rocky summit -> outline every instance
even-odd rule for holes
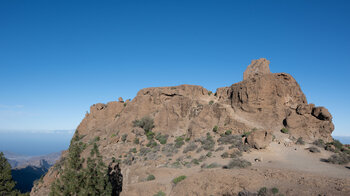
[[[333,156],[348,156],[346,147],[337,145],[331,135],[333,129],[332,116],[327,109],[308,102],[300,87],[293,77],[286,73],[271,73],[268,60],[264,58],[252,61],[243,75],[243,81],[227,87],[221,87],[214,93],[200,86],[192,85],[183,85],[170,87],[148,88],[140,90],[135,98],[124,102],[122,98],[105,104],[98,103],[91,106],[90,110],[77,128],[75,135],[81,135],[79,141],[86,146],[80,155],[87,160],[95,142],[105,164],[110,166],[109,175],[113,174],[113,195],[247,195],[346,195],[350,193],[350,177],[349,162],[331,164]],[[48,195],[51,190],[51,184],[63,175],[61,170],[68,156],[68,150],[62,154],[62,158],[49,171],[44,178],[33,187],[30,195]]]

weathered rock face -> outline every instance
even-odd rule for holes
[[[269,66],[270,62],[264,58],[260,58],[262,59],[254,60],[253,60],[244,73],[243,80],[246,80],[250,78],[256,77],[258,75],[270,74],[270,70]]]
[[[285,73],[270,73],[267,71],[253,71],[256,70],[267,70],[268,63],[264,59],[260,59],[251,63],[244,75],[245,80],[231,86],[218,89],[217,94],[220,101],[230,104],[233,110],[242,117],[246,119],[250,122],[254,122],[257,128],[270,129],[277,131],[284,126],[290,129],[292,135],[299,136],[308,139],[313,140],[317,138],[321,138],[326,141],[332,141],[331,134],[334,129],[334,125],[331,121],[332,117],[328,110],[323,107],[316,107],[312,104],[308,104],[305,96],[301,90],[300,87],[293,77]]]
[[[130,149],[134,148],[139,152],[149,141],[143,129],[133,126],[133,121],[147,116],[153,119],[155,127],[152,131],[156,134],[161,134],[170,136],[168,142],[174,144],[176,137],[181,136],[195,142],[199,138],[206,138],[208,133],[212,135],[214,143],[227,129],[238,135],[256,128],[260,130],[270,130],[253,132],[247,139],[250,145],[258,149],[267,147],[272,139],[272,135],[284,127],[288,128],[291,134],[296,137],[302,137],[306,140],[322,139],[327,142],[331,140],[331,134],[333,130],[332,117],[327,109],[308,104],[306,98],[295,79],[287,73],[270,73],[269,62],[265,59],[259,59],[252,62],[244,73],[244,80],[229,87],[218,88],[215,94],[211,94],[204,87],[192,85],[184,85],[172,87],[150,88],[142,89],[132,101],[125,102],[121,99],[104,104],[100,103],[94,104],[76,130],[80,135],[84,136],[81,141],[90,145],[97,137],[100,152],[107,166],[115,158],[125,158],[126,162],[121,167],[122,178],[116,179],[123,179],[123,192],[127,191],[131,184],[142,180],[129,175],[130,171],[129,163],[138,163],[140,167],[132,168],[133,172],[137,172],[139,168],[143,168],[146,161],[131,154]],[[32,195],[45,195],[58,172],[51,168],[44,179],[44,183],[37,185],[33,188]],[[147,160],[157,162],[158,155],[153,155]],[[89,156],[89,148],[83,152],[83,157]],[[164,186],[156,184],[156,189]],[[213,127],[218,127],[214,134]],[[149,196],[155,194],[149,192]],[[137,145],[134,143],[137,138]]]

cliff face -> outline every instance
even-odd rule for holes
[[[293,77],[285,73],[270,73],[269,62],[265,59],[259,59],[252,62],[244,74],[244,80],[229,87],[218,88],[215,94],[200,86],[184,85],[172,87],[148,88],[140,90],[134,100],[125,102],[121,99],[105,104],[100,103],[92,105],[85,117],[76,130],[83,137],[82,142],[89,143],[98,138],[99,149],[106,163],[111,162],[113,158],[128,159],[132,160],[121,164],[123,176],[123,192],[138,195],[138,188],[131,188],[133,183],[142,181],[146,174],[133,175],[142,167],[146,167],[151,172],[161,163],[169,162],[169,157],[159,154],[145,158],[130,154],[130,149],[135,148],[139,152],[146,146],[148,140],[143,129],[133,126],[133,121],[147,116],[154,120],[154,127],[152,131],[156,134],[168,135],[168,144],[172,142],[176,143],[176,138],[181,136],[196,144],[198,138],[205,137],[207,133],[213,133],[213,128],[216,127],[214,138],[224,134],[227,130],[231,130],[232,134],[238,135],[255,130],[262,130],[271,135],[278,134],[283,127],[288,128],[290,135],[296,138],[302,137],[307,141],[314,141],[315,139],[332,140],[331,134],[334,129],[330,113],[324,107],[316,107],[312,104],[308,104],[305,96]],[[47,195],[51,183],[57,176],[57,171],[52,168],[44,178],[44,182],[35,186],[32,190],[32,195]],[[168,186],[157,183],[149,186],[155,189],[161,189]],[[146,187],[144,195],[152,195],[152,191],[148,193]],[[88,156],[88,148],[81,156]],[[136,192],[126,192],[132,190]],[[136,138],[139,142],[135,143]]]

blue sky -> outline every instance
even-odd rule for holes
[[[292,74],[299,83],[309,102],[328,107],[333,116],[336,129],[333,135],[350,135],[348,120],[349,102],[350,40],[350,1],[215,1],[128,1],[124,0],[108,1],[34,1],[2,0],[0,4],[0,130],[50,130],[75,129],[93,103],[114,101],[120,96],[124,98],[133,98],[139,89],[147,87],[166,86],[185,84],[197,84],[213,91],[219,87],[228,86],[242,80],[243,72],[253,59],[264,57],[271,61],[270,67],[272,72],[286,72]]]

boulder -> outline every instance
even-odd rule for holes
[[[312,115],[316,117],[317,119],[321,120],[330,121],[332,120],[332,116],[326,108],[322,107],[315,107],[312,111]]]
[[[250,146],[257,149],[262,149],[267,147],[272,141],[272,134],[270,132],[266,131],[254,131],[247,137],[247,141]]]
[[[260,75],[269,74],[270,72],[269,64],[270,62],[264,58],[261,58],[257,60],[253,60],[249,66],[247,68],[243,75],[243,79],[246,80],[250,78],[257,76],[255,75]]]

